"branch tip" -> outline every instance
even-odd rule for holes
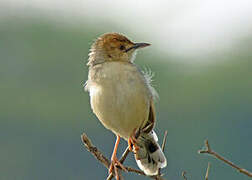
[[[186,175],[185,177],[186,171],[182,171],[182,176],[184,180],[188,180],[187,179]]]
[[[234,168],[240,172],[241,173],[246,175],[250,177],[252,177],[252,172],[249,171],[238,166],[232,162],[226,159],[222,156],[217,153],[211,149],[209,144],[208,140],[205,140],[205,144],[206,148],[205,150],[199,150],[198,153],[203,154],[201,153],[206,153],[211,155],[221,161],[222,161],[227,164],[233,168]],[[210,168],[210,164],[209,164],[207,172],[208,173],[209,169]],[[207,180],[208,176],[208,174],[207,175],[205,179]]]
[[[211,163],[210,165],[210,162],[208,162],[208,165],[205,177],[205,180],[208,180],[209,172]]]

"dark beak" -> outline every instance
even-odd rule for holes
[[[137,49],[146,47],[152,45],[148,43],[134,43],[133,46],[132,46],[124,51],[127,52],[133,49]]]

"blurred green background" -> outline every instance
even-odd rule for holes
[[[145,36],[131,31],[112,22],[96,23],[92,20],[83,18],[81,22],[70,22],[58,21],[50,17],[37,15],[5,16],[0,19],[0,125],[0,180],[52,180],[56,179],[67,180],[105,179],[108,171],[89,154],[81,143],[80,135],[85,131],[96,146],[104,152],[108,158],[111,154],[115,138],[113,134],[102,126],[90,109],[88,93],[83,90],[83,84],[87,78],[87,70],[86,63],[90,46],[96,37],[106,32],[117,31],[125,34],[135,41],[145,41]],[[203,179],[209,161],[212,165],[210,171],[209,179],[247,180],[249,178],[215,159],[206,155],[200,155],[196,152],[204,146],[204,140],[208,139],[213,149],[239,165],[252,171],[252,50],[252,33],[240,39],[227,50],[200,56],[177,56],[160,51],[154,44],[150,47],[139,52],[135,62],[142,68],[146,67],[155,72],[154,85],[160,95],[160,99],[157,103],[157,120],[156,131],[161,142],[164,131],[168,129],[168,138],[165,153],[168,159],[168,167],[163,170],[166,179],[173,180],[183,179],[181,173],[186,170],[188,179]],[[148,179],[134,174],[127,174],[124,179]],[[137,167],[131,154],[126,164]],[[120,152],[126,147],[126,143],[122,142]],[[198,63],[205,60],[209,63]],[[214,63],[209,61],[214,58]]]

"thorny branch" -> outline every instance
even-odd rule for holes
[[[199,150],[198,153],[202,154],[206,153],[204,154],[209,154],[222,161],[232,167],[238,170],[239,172],[244,174],[250,177],[252,177],[252,172],[249,172],[249,171],[238,166],[232,162],[226,159],[217,153],[213,151],[210,147],[209,142],[208,144],[208,140],[206,140],[205,143],[205,149],[203,150]],[[205,179],[207,180],[208,178],[208,173]]]
[[[98,148],[93,145],[91,141],[85,133],[83,133],[81,137],[82,141],[84,144],[87,150],[102,164],[108,169],[110,165],[111,162],[98,150]],[[144,172],[140,170],[135,169],[130,167],[125,167],[129,173],[130,172],[135,173],[139,175],[147,176]],[[130,152],[128,147],[127,147],[124,152],[121,158],[120,157],[120,162],[123,163]],[[154,176],[148,176],[149,177],[156,180],[163,180],[165,179],[160,176],[163,176],[159,173],[158,175]],[[165,142],[167,134],[167,132],[166,131],[164,138],[163,145],[162,143],[162,148],[166,147],[165,146]],[[109,174],[109,175],[106,180],[111,180],[115,174],[114,175],[114,171],[113,174]],[[121,176],[120,174],[119,176]],[[120,179],[122,180],[122,178]]]

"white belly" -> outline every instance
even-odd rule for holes
[[[150,93],[148,88],[145,83],[145,81],[141,74],[137,71],[136,67],[131,65],[118,63],[106,63],[103,67],[99,75],[98,74],[99,79],[93,83],[90,83],[89,87],[91,107],[98,118],[104,126],[125,139],[127,139],[133,133],[134,129],[137,129],[144,124],[147,120],[149,112],[150,100]]]

